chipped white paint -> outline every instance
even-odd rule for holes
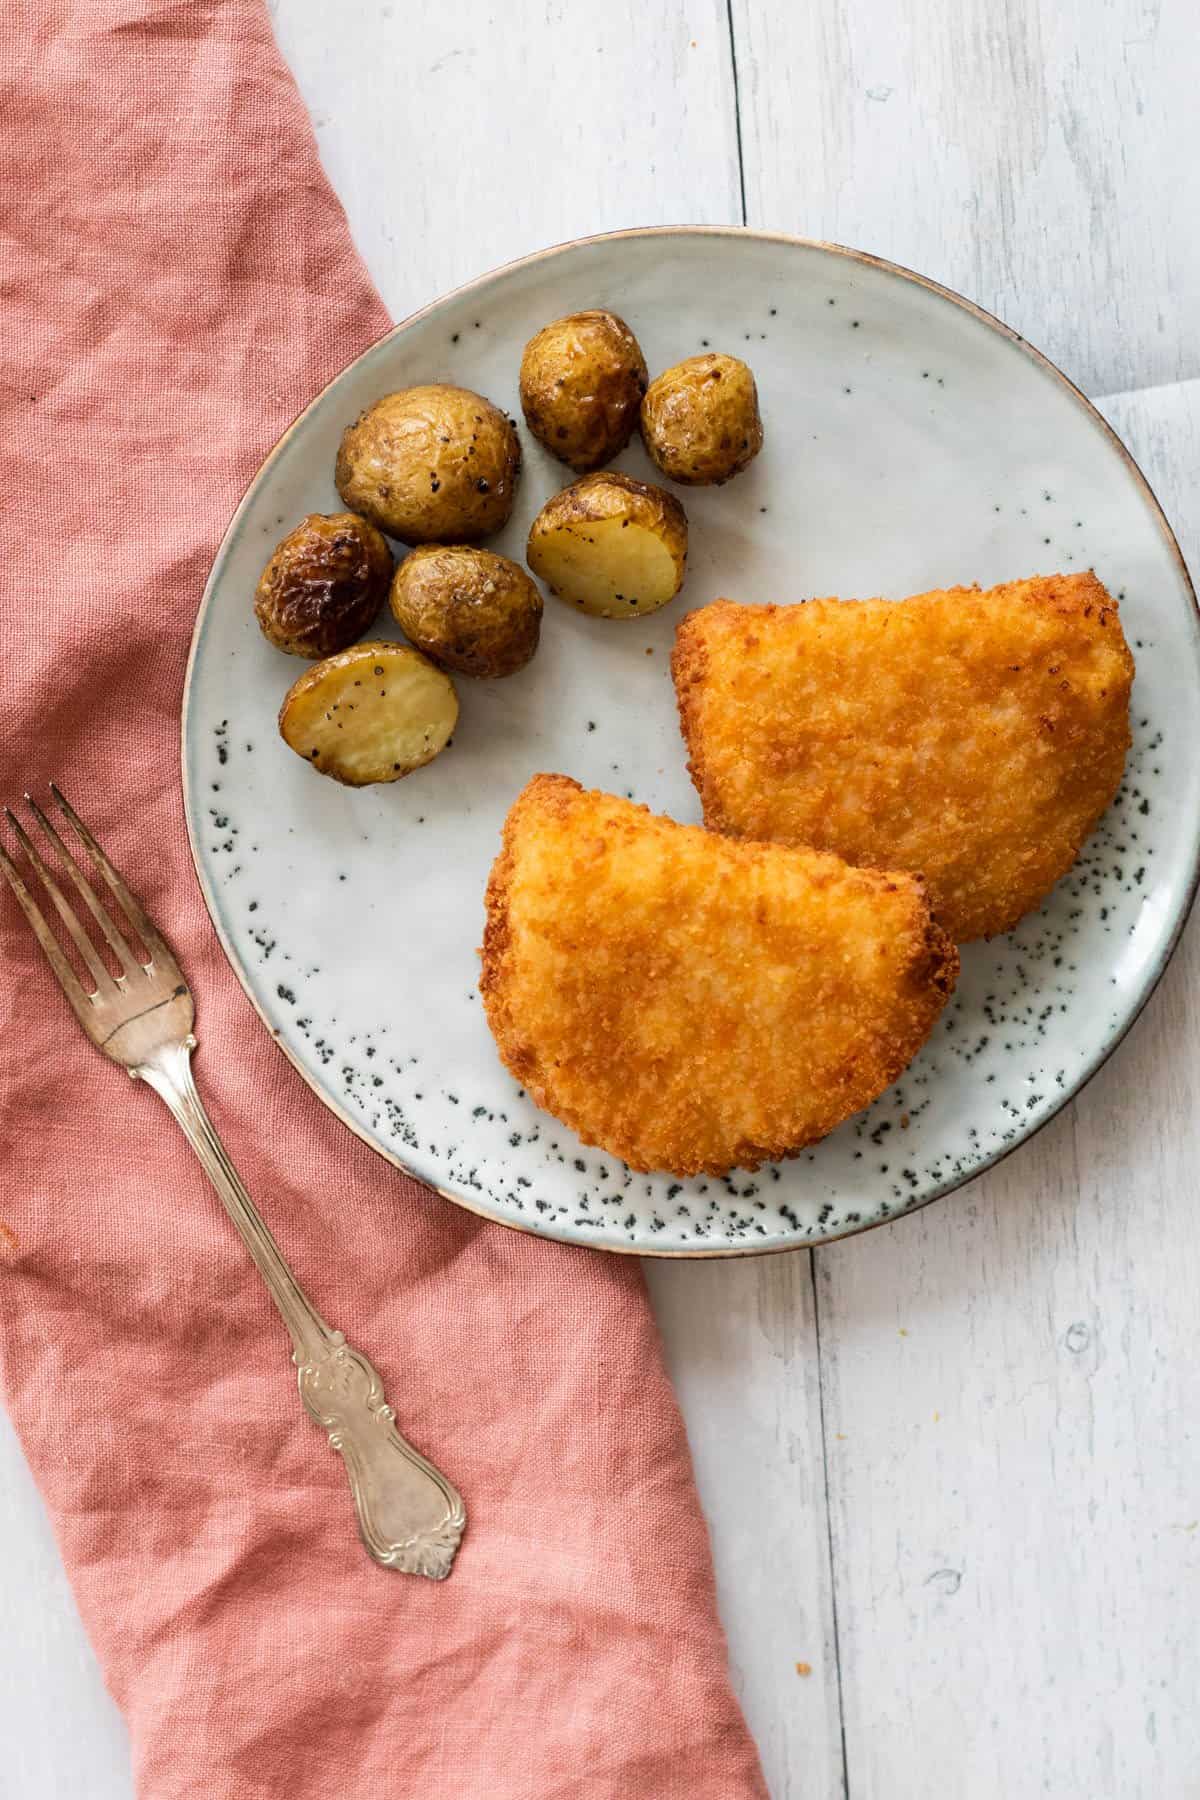
[[[806,1253],[746,1264],[654,1266],[649,1272],[710,1518],[737,1683],[762,1748],[774,1800],[836,1800],[845,1752],[852,1800],[1017,1800],[1200,1793],[1200,1718],[1193,1703],[1200,1623],[1194,1600],[1200,1551],[1197,1175],[1200,1165],[1200,937],[1193,928],[1149,1013],[1079,1104],[989,1178],[912,1218],[819,1254],[814,1286]],[[1193,326],[1200,289],[1200,162],[1193,149],[1200,52],[1191,0],[823,0],[801,6],[731,0],[749,222],[857,243],[942,278],[1002,313],[1096,393],[1137,454],[1199,563],[1200,367]],[[277,0],[276,28],[313,112],[324,156],[371,270],[397,316],[471,274],[543,244],[628,223],[737,221],[742,209],[729,20],[723,0],[587,7],[561,0],[419,6],[412,0]],[[128,1751],[80,1628],[41,1509],[10,1432],[0,1425],[0,1794],[24,1800],[129,1800]]]

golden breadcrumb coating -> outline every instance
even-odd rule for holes
[[[772,845],[742,844],[668,819],[560,775],[542,774],[527,784],[508,816],[487,891],[481,993],[502,1060],[539,1106],[637,1170],[717,1174],[794,1154],[867,1105],[899,1075],[926,1039],[958,977],[958,953],[932,918],[918,878],[850,868],[836,857]]]
[[[793,606],[744,606],[724,600],[691,613],[679,624],[672,664],[689,765],[709,827],[732,835],[827,849],[858,865],[923,872],[935,915],[957,943],[1006,931],[1038,904],[1067,869],[1118,789],[1130,740],[1129,706],[1134,667],[1113,599],[1092,572],[1031,578],[993,588],[934,591],[901,601],[817,599]]]

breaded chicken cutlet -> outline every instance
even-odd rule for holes
[[[641,1171],[717,1174],[794,1154],[867,1105],[898,1076],[923,1044],[957,980],[958,953],[932,917],[919,879],[851,868],[834,856],[773,845],[743,844],[673,821],[559,775],[538,775],[523,789],[508,816],[487,891],[481,993],[502,1060],[533,1099],[580,1135]]]
[[[745,606],[723,600],[687,615],[678,628],[672,665],[689,765],[709,827],[737,837],[824,848],[858,865],[923,872],[936,917],[957,943],[1009,930],[1066,872],[1117,790],[1130,743],[1129,706],[1134,667],[1113,600],[1093,572],[1032,578],[992,588],[934,591],[899,601],[818,599],[791,606]]]

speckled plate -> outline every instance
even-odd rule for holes
[[[1181,554],[1145,481],[1107,426],[1061,375],[998,322],[931,283],[857,252],[735,229],[628,232],[574,243],[494,272],[418,314],[351,364],[311,405],[267,459],[227,530],[199,612],[184,713],[184,783],[195,861],[216,928],[246,990],[288,1055],[327,1105],[383,1155],[468,1207],[511,1226],[592,1246],[662,1254],[741,1254],[829,1240],[903,1213],[953,1189],[1043,1125],[1112,1052],[1161,975],[1194,894],[1200,838],[1200,787],[1176,775],[1200,765],[1197,612]],[[533,771],[561,771],[689,821],[700,818],[678,731],[667,657],[680,613],[723,594],[750,601],[906,593],[1093,565],[1117,595],[1137,662],[1133,747],[1122,792],[1076,868],[1010,938],[968,948],[958,992],[925,1052],[871,1110],[795,1161],[723,1180],[636,1176],[533,1107],[498,1062],[476,990],[483,890],[506,808]],[[720,490],[687,492],[692,562],[683,596],[657,616],[614,624],[586,619],[549,599],[539,655],[520,676],[488,685],[459,680],[462,717],[450,752],[402,783],[352,792],[315,775],[280,742],[274,723],[281,696],[303,667],[261,638],[249,603],[260,568],[277,538],[306,512],[336,510],[333,461],[342,427],[383,391],[437,378],[473,386],[515,414],[521,346],[548,319],[595,304],[619,310],[639,335],[652,373],[709,345],[746,356],[758,376],[767,440],[750,471]],[[568,474],[524,434],[527,461],[514,518],[494,547],[520,559],[530,518]],[[618,464],[639,476],[652,473],[637,445]]]

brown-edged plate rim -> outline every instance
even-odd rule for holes
[[[941,283],[886,258],[829,241],[736,225],[674,225],[629,228],[569,239],[502,264],[441,295],[403,319],[346,362],[281,433],[247,483],[217,547],[197,613],[185,671],[181,716],[181,779],[188,842],[201,895],[224,954],[251,1003],[279,1049],[328,1110],[387,1163],[428,1190],[487,1221],[537,1239],[567,1244],[572,1242],[479,1205],[460,1193],[428,1182],[360,1125],[312,1076],[272,1024],[257,999],[225,930],[201,860],[188,768],[189,717],[196,659],[213,591],[213,575],[262,475],[303,421],[352,366],[445,305],[519,270],[579,248],[658,237],[683,236],[768,242],[845,258],[917,285],[961,309],[1013,344],[1038,367],[1058,381],[1119,454],[1149,505],[1200,621],[1200,605],[1180,546],[1154,490],[1125,443],[1084,393],[1043,353],[995,315]],[[715,1246],[709,1249],[657,1249],[649,1245],[605,1243],[570,1244],[583,1251],[671,1260],[705,1260],[778,1254],[801,1249],[814,1249],[900,1222],[968,1184],[1028,1144],[1092,1081],[1125,1039],[1159,986],[1191,913],[1200,881],[1200,843],[1197,839],[1187,890],[1168,938],[1143,989],[1126,1020],[1074,1084],[1032,1129],[962,1174],[954,1176],[902,1212],[810,1237],[766,1245]]]

